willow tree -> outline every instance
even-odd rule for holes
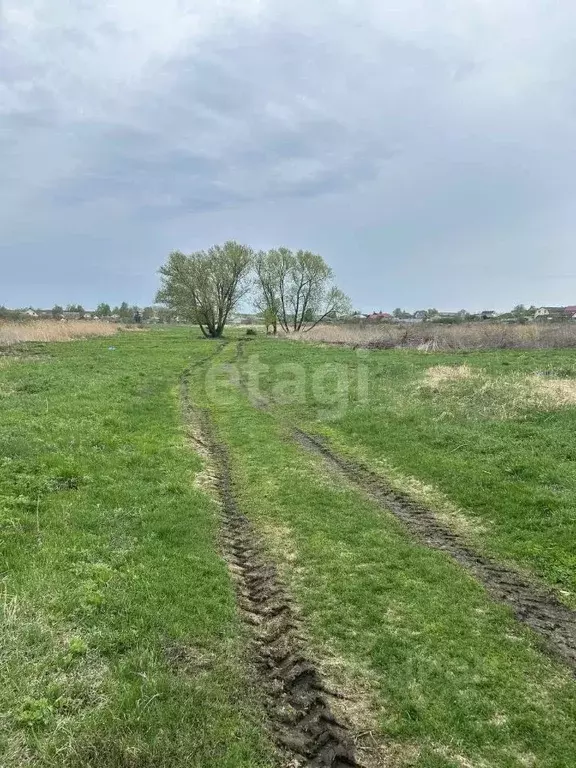
[[[258,297],[259,304],[262,310],[277,317],[278,322],[285,332],[307,331],[329,317],[337,316],[349,312],[351,307],[349,298],[333,283],[333,271],[320,255],[307,251],[300,250],[295,253],[286,248],[279,248],[257,254],[255,261]]]
[[[205,337],[217,338],[221,336],[231,313],[250,287],[248,279],[253,260],[253,252],[251,248],[230,240],[222,245],[214,245],[206,251],[200,251],[187,255],[177,250],[170,254],[166,263],[160,268],[161,286],[156,297],[157,302],[164,304],[183,318],[198,325]]]
[[[256,305],[263,315],[265,319],[266,326],[272,326],[275,335],[279,324],[288,332],[287,319],[287,309],[286,296],[290,273],[293,263],[293,255],[288,248],[277,248],[267,252],[261,251],[257,253],[254,261],[256,276]]]

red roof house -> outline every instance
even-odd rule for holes
[[[368,320],[390,320],[394,318],[391,314],[384,312],[374,312],[366,316]]]

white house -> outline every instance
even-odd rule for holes
[[[551,321],[555,319],[564,319],[566,315],[565,307],[539,307],[536,311],[534,315],[534,319],[546,320]]]

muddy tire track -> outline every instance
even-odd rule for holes
[[[294,437],[306,449],[322,456],[329,466],[396,516],[419,541],[430,547],[447,553],[483,584],[494,598],[510,607],[519,621],[527,625],[540,634],[549,650],[576,671],[576,612],[560,602],[551,590],[532,583],[511,568],[479,554],[469,547],[460,536],[441,523],[430,510],[422,507],[406,496],[390,488],[383,479],[366,467],[339,455],[330,449],[324,440],[295,428]]]
[[[509,566],[482,555],[473,550],[461,536],[439,521],[433,512],[415,502],[408,496],[393,489],[379,476],[362,464],[343,457],[330,449],[324,439],[292,427],[294,438],[305,448],[322,456],[331,467],[387,510],[394,514],[417,540],[429,547],[445,552],[455,560],[485,586],[494,599],[510,607],[518,620],[532,628],[543,638],[546,648],[576,672],[576,612],[560,602],[552,590],[529,580]],[[255,397],[242,382],[242,387],[255,408],[266,411],[270,410],[270,401],[262,395]],[[244,350],[238,348],[237,356],[241,358]]]
[[[218,441],[208,411],[194,406],[190,398],[189,372],[184,372],[181,381],[181,399],[185,422],[193,427],[194,438],[208,454],[222,510],[222,538],[224,554],[232,573],[242,618],[251,627],[252,653],[274,740],[291,758],[290,766],[343,768],[360,767],[356,760],[353,735],[345,724],[338,721],[331,709],[328,697],[339,694],[327,690],[315,665],[306,653],[305,641],[301,634],[301,623],[274,564],[269,561],[250,521],[239,509],[234,496],[229,457],[225,446]]]

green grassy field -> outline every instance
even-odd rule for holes
[[[570,438],[576,411],[571,399],[576,363],[572,352],[511,352],[441,355],[399,351],[359,353],[349,349],[259,338],[239,346],[234,338],[211,360],[216,342],[198,340],[194,331],[178,330],[120,334],[116,339],[21,347],[18,355],[0,359],[0,514],[2,633],[0,644],[0,766],[285,766],[268,739],[263,702],[248,651],[247,633],[235,608],[233,587],[218,547],[219,515],[209,484],[197,480],[203,464],[188,443],[178,400],[179,375],[188,367],[192,401],[209,409],[220,440],[229,448],[237,506],[250,518],[299,607],[310,650],[328,682],[346,696],[339,705],[358,736],[359,760],[368,766],[559,768],[576,764],[576,684],[570,671],[543,651],[542,642],[446,555],[414,542],[395,518],[339,477],[292,439],[295,424],[325,435],[337,451],[365,462],[395,485],[426,503],[480,550],[526,571],[554,588],[569,605],[576,590],[574,519],[576,487]]]
[[[188,333],[123,334],[113,339],[25,347],[0,362],[0,463],[0,603],[2,619],[0,641],[0,764],[5,768],[27,765],[56,766],[272,766],[272,750],[264,735],[258,700],[253,698],[247,673],[244,636],[236,615],[228,574],[217,548],[218,513],[213,501],[193,484],[202,462],[187,446],[179,412],[178,379],[189,358]]]
[[[296,421],[330,438],[341,451],[361,459],[399,486],[428,500],[456,526],[461,526],[485,551],[537,574],[560,592],[565,600],[576,606],[576,445],[573,438],[576,428],[576,352],[563,350],[523,352],[513,351],[448,354],[424,354],[404,349],[369,353],[317,345],[308,345],[304,351],[296,344],[273,343],[266,346],[265,358],[271,370],[260,377],[263,392],[281,401],[283,368],[296,362],[305,365],[306,397],[297,407]],[[325,385],[314,388],[314,376],[326,370]],[[292,403],[276,409],[280,414],[295,415]]]

